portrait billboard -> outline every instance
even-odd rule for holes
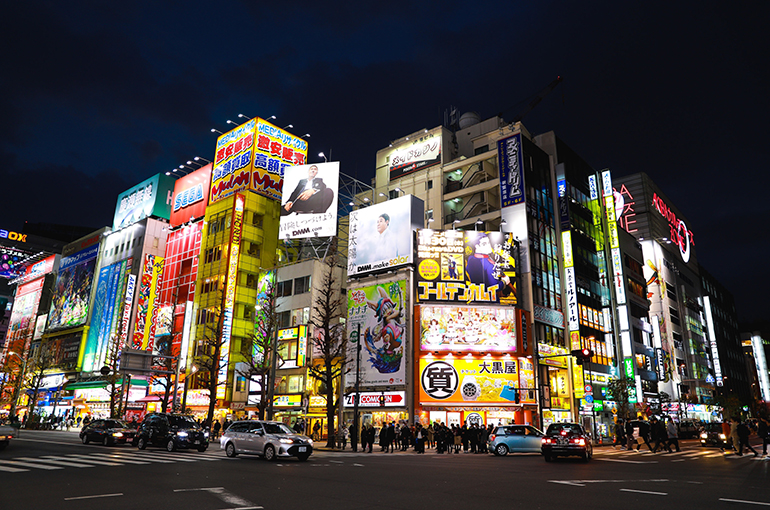
[[[118,195],[113,224],[113,230],[118,230],[151,216],[160,218],[169,219],[171,210],[171,198],[174,187],[174,177],[158,174]]]
[[[72,255],[62,258],[60,264],[59,271],[54,289],[48,324],[49,329],[56,329],[79,326],[85,323],[89,310],[89,303],[97,256],[99,251],[99,244],[97,243]]]
[[[412,141],[395,148],[389,155],[389,167],[390,181],[419,170],[422,170],[441,163],[441,135],[439,131],[438,133],[429,133]]]
[[[448,306],[418,306],[420,317],[420,349],[424,351],[462,351],[485,352],[506,352],[513,353],[517,351],[516,319],[516,309],[509,307],[470,307]]]
[[[256,132],[256,143],[254,149],[251,190],[263,196],[276,200],[281,200],[284,175],[287,168],[292,166],[305,165],[306,161],[308,148],[307,143],[303,138],[295,136],[263,119],[257,117]]]
[[[169,221],[170,226],[177,226],[196,218],[204,216],[206,207],[208,203],[208,195],[210,187],[212,168],[212,164],[207,164],[199,169],[176,180],[174,188],[171,211]]]
[[[337,235],[337,215],[339,176],[339,161],[288,167],[284,175],[279,232],[279,239],[291,239],[313,237],[329,237]]]
[[[405,383],[404,343],[406,335],[405,298],[406,284],[404,280],[387,282],[348,290],[348,359],[355,362],[357,354],[357,342],[361,341],[361,354],[359,368],[360,385],[369,386],[391,386]],[[356,377],[355,369],[346,374],[346,385],[354,384]]]
[[[252,119],[217,138],[215,157],[211,178],[211,185],[209,197],[209,205],[230,196],[234,193],[248,188],[251,180],[251,171],[255,140],[255,132],[257,119]]]
[[[413,259],[413,231],[423,227],[424,202],[411,195],[402,197],[373,205],[351,212],[349,218],[348,276],[352,276],[390,269],[412,263]]]
[[[417,302],[435,302],[490,303],[509,305],[517,305],[517,262],[518,244],[511,233],[489,232],[419,229],[417,236],[417,256],[416,260]]]
[[[423,405],[444,405],[461,404],[484,405],[498,405],[515,403],[520,398],[519,393],[520,388],[517,358],[512,357],[496,358],[487,357],[481,358],[459,358],[453,357],[439,358],[426,354],[419,359],[419,402]]]

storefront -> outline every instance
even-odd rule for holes
[[[64,384],[64,388],[73,392],[72,406],[74,418],[89,416],[93,418],[110,418],[110,402],[111,398],[107,381],[100,381],[76,382]],[[132,379],[128,395],[128,405],[134,404],[147,394],[148,382],[140,379]],[[119,388],[122,381],[118,381],[118,398],[115,402],[115,409],[126,406],[126,400],[120,396]]]
[[[406,406],[406,391],[381,391],[361,392],[359,403],[360,422],[365,426],[372,425],[378,432],[384,424],[410,422],[408,410]],[[352,393],[344,396],[344,422],[349,427],[354,421],[354,414],[356,394]],[[422,422],[427,424],[427,420]]]

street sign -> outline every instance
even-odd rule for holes
[[[590,403],[589,404],[593,402],[593,396],[589,394],[585,395],[585,397],[586,403]]]
[[[617,408],[613,407],[612,409],[612,413],[615,414],[617,414],[618,411]]]
[[[587,384],[586,386],[585,384],[585,392],[591,394],[592,392],[592,386]]]

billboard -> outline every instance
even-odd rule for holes
[[[523,203],[525,199],[523,158],[522,151],[521,134],[518,133],[512,136],[498,140],[497,144],[498,152],[498,159],[501,196],[501,208]]]
[[[11,314],[6,335],[6,342],[22,339],[28,340],[33,336],[39,304],[45,279],[38,279],[18,287]]]
[[[413,172],[427,168],[441,163],[441,133],[430,133],[421,137],[406,145],[403,145],[394,150],[389,157],[389,165],[390,181]]]
[[[48,328],[52,330],[69,327],[79,326],[85,323],[89,310],[89,301],[97,257],[100,245],[98,243],[74,254],[61,259],[57,280],[55,285],[49,318]]]
[[[163,279],[164,257],[146,254],[140,272],[141,279],[137,288],[137,303],[133,337],[133,348],[141,350],[153,350],[155,333],[157,322],[158,307],[156,301],[159,291],[159,283]]]
[[[460,231],[456,230],[440,231],[428,229],[419,229],[417,236],[417,256],[416,260],[417,302],[430,302],[491,303],[509,305],[517,305],[517,261],[518,245],[512,234],[495,232]]]
[[[357,342],[361,341],[361,354],[359,368],[360,384],[367,386],[391,386],[405,383],[404,343],[406,336],[405,297],[406,285],[404,280],[400,280],[348,290],[348,359],[357,360]],[[356,376],[355,371],[350,371],[346,376],[346,385],[354,384]],[[361,339],[357,338],[360,330]]]
[[[426,355],[419,359],[419,402],[423,405],[469,404],[474,405],[502,405],[516,403],[519,398],[520,384],[517,357],[492,358],[488,356],[483,358],[455,357],[437,358],[432,355]]]
[[[212,168],[212,164],[207,164],[199,169],[176,180],[174,188],[171,211],[169,221],[170,226],[177,226],[189,221],[193,218],[198,218],[204,216],[206,207],[208,203],[208,195],[210,187]]]
[[[25,283],[33,280],[53,271],[54,269],[57,256],[54,254],[27,267],[25,273],[22,278],[20,283]]]
[[[215,157],[211,179],[211,185],[209,199],[210,205],[237,192],[248,188],[251,180],[251,169],[254,150],[254,142],[257,119],[252,119],[217,138]]]
[[[10,246],[0,246],[0,278],[9,279],[14,279],[25,274],[27,267],[26,261],[35,256],[35,252],[28,250],[24,250]]]
[[[369,206],[350,213],[348,264],[348,275],[353,276],[392,268],[412,263],[413,259],[413,231],[423,227],[424,202],[418,198],[410,195]]]
[[[251,189],[259,194],[275,200],[280,200],[283,187],[283,180],[287,167],[306,164],[307,152],[307,143],[303,138],[295,136],[281,129],[262,119],[256,119],[257,123],[256,130],[256,144],[254,152]]]
[[[171,198],[174,187],[174,177],[158,174],[118,195],[113,224],[113,230],[118,230],[150,216],[169,219],[171,210]]]
[[[517,352],[516,317],[516,309],[508,307],[494,307],[420,306],[420,349],[426,351],[463,351],[486,352]]]
[[[284,176],[279,235],[279,239],[289,239],[313,237],[329,237],[337,235],[337,213],[339,178],[339,162],[333,162],[296,166],[287,168]]]

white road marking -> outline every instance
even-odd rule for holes
[[[621,490],[619,491],[645,494],[656,495],[666,496],[668,494],[666,493],[660,492],[648,491],[629,489],[619,489]]]
[[[719,498],[719,501],[731,502],[736,503],[741,503],[758,505],[765,506],[770,506],[770,503],[766,502],[751,501],[747,500],[742,500],[723,498]]]
[[[27,469],[22,469],[4,466],[0,465],[0,471],[11,472],[19,472],[30,471]]]
[[[174,489],[173,492],[179,492],[198,491],[209,491],[220,490],[224,490],[224,487],[211,487],[209,488],[198,488],[178,489]]]
[[[8,460],[3,463],[25,467],[30,467],[42,469],[46,470],[50,470],[63,469],[62,467],[58,466],[54,466],[43,464],[39,464],[28,462],[22,462],[14,460]]]
[[[114,493],[112,494],[106,494],[98,495],[84,496],[65,498],[64,499],[65,501],[76,500],[89,499],[106,497],[110,497],[123,496],[123,493]]]
[[[119,455],[113,454],[100,454],[96,453],[91,455],[81,454],[75,454],[69,455],[74,457],[91,458],[103,459],[108,460],[114,460],[121,463],[133,464],[142,465],[146,465],[150,463],[149,461],[144,461],[130,460],[126,458]]]
[[[113,462],[109,462],[102,460],[87,460],[87,457],[83,458],[79,458],[75,455],[70,455],[66,456],[45,456],[42,458],[48,458],[56,460],[60,460],[68,462],[85,462],[92,465],[117,466],[120,466],[121,464]]]
[[[638,461],[619,459],[614,459],[596,458],[595,456],[594,460],[599,461],[618,462],[622,463],[643,464],[658,463],[658,461]]]
[[[353,466],[360,467],[364,467],[364,465],[362,464],[354,463]]]

